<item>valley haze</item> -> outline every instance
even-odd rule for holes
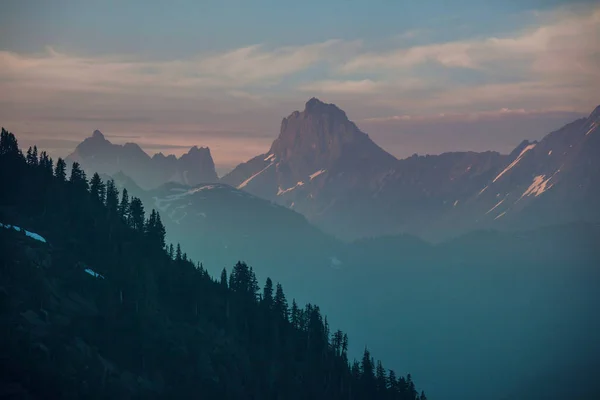
[[[597,1],[571,0],[376,2],[345,0],[289,2],[224,0],[153,2],[7,0],[0,7],[0,333],[0,398],[155,399],[168,398],[326,400],[600,400],[600,245],[600,7]]]

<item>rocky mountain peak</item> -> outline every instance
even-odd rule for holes
[[[295,111],[282,121],[279,137],[273,142],[270,152],[275,155],[281,160],[291,160],[295,159],[299,162],[306,163],[308,168],[322,168],[327,164],[341,157],[345,153],[360,153],[371,152],[375,148],[382,152],[354,123],[349,120],[345,112],[333,104],[327,104],[316,98],[311,98],[305,105],[304,112]]]
[[[95,139],[105,140],[105,138],[101,131],[97,130],[94,130],[93,135],[92,133],[92,138]]]
[[[345,112],[339,108],[334,104],[325,103],[318,99],[314,97],[305,103],[304,115],[320,115],[324,114],[332,116],[336,115],[347,119]]]

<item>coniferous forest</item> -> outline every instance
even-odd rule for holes
[[[55,162],[44,152],[32,147],[23,155],[13,134],[2,129],[0,151],[0,223],[23,229],[0,229],[0,394],[13,398],[105,398],[292,399],[380,399],[425,400],[425,394],[417,391],[410,375],[401,376],[377,363],[366,348],[361,360],[348,360],[348,335],[331,327],[316,304],[299,305],[273,278],[259,284],[251,267],[242,261],[222,271],[219,277],[211,277],[200,263],[193,262],[179,244],[165,244],[165,228],[157,211],[146,209],[141,200],[117,189],[113,181],[103,182],[98,173],[89,178],[76,162],[69,172],[62,158]],[[22,233],[26,230],[40,234],[46,241],[35,240]]]

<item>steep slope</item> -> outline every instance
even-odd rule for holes
[[[261,265],[256,271],[260,279],[274,274],[283,282],[290,283],[294,281],[292,277],[299,274],[306,276],[331,267],[331,258],[335,256],[341,245],[338,241],[309,224],[305,217],[289,209],[224,184],[200,185],[193,187],[173,183],[169,183],[155,190],[143,193],[141,197],[146,205],[151,206],[160,212],[172,240],[181,244],[195,260],[202,261],[211,272],[217,274],[224,265],[231,265],[242,258],[252,265]]]
[[[0,145],[0,173],[0,188],[0,295],[0,394],[9,398],[126,399],[204,398],[211,399],[372,399],[425,400],[425,396],[418,395],[411,377],[393,377],[389,386],[386,373],[377,375],[369,352],[365,349],[362,369],[348,364],[347,337],[339,330],[330,335],[329,326],[318,306],[310,304],[299,308],[295,301],[289,308],[282,288],[267,279],[261,296],[253,269],[238,261],[229,275],[223,274],[219,281],[213,279],[179,250],[174,255],[165,249],[155,212],[140,224],[135,221],[137,214],[119,211],[115,202],[104,201],[76,180],[66,181],[62,175],[54,176],[51,163],[34,161],[27,163],[17,149],[14,137],[3,130]]]
[[[598,129],[600,122],[600,106],[589,117],[575,121],[548,135],[538,142],[524,142],[513,151],[505,167],[492,179],[483,186],[480,191],[464,204],[472,218],[481,226],[509,229],[548,225],[573,221],[600,221],[600,211],[597,206],[600,201],[600,133]]]
[[[111,175],[121,171],[135,180],[138,184],[147,189],[156,187],[170,181],[193,185],[201,183],[210,183],[218,181],[213,160],[209,148],[199,148],[195,146],[179,158],[172,155],[164,156],[161,152],[150,158],[136,143],[127,143],[123,145],[116,145],[107,140],[101,132],[97,130],[91,136],[78,145],[74,152],[66,158],[69,164],[75,161],[79,162],[89,175],[94,172],[105,173]]]

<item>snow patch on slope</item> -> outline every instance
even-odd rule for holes
[[[526,146],[516,158],[516,159],[505,168],[493,181],[494,182],[495,182],[502,176],[516,165],[518,164],[518,163],[528,151],[532,150],[536,145],[535,143]]]
[[[257,176],[264,172],[266,170],[274,164],[272,161],[271,163],[264,168],[260,171],[253,175],[249,178],[247,179],[238,186],[237,189],[241,189],[243,188]]]
[[[46,240],[40,235],[36,233],[25,230],[17,226],[6,224],[4,224],[0,223],[0,227],[3,227],[7,229],[13,229],[20,232],[20,231],[24,231],[27,237],[29,237],[33,239],[41,242],[46,243]]]
[[[493,207],[489,210],[486,213],[486,215],[493,211],[494,210],[499,206],[505,201],[506,197],[499,202]]]
[[[494,218],[494,220],[496,220],[500,218],[506,214],[506,211],[503,212]]]
[[[264,161],[268,161],[272,160],[275,156],[274,154],[271,154],[267,156],[264,160]]]
[[[322,169],[310,175],[310,180],[312,181],[313,179],[326,172],[326,169]]]
[[[598,123],[597,122],[593,122],[591,125],[590,129],[586,132],[586,136],[588,135],[598,127]]]
[[[533,180],[532,184],[528,188],[521,196],[519,200],[523,197],[533,195],[536,197],[542,194],[553,186],[553,184],[549,184],[549,181],[555,176],[553,175],[545,180],[545,175],[537,175]]]
[[[86,268],[84,271],[92,276],[96,278],[104,279],[104,276],[101,275],[89,268]]]
[[[290,188],[284,190],[280,188],[279,186],[277,195],[279,196],[291,191],[299,187],[304,185],[304,182],[300,181],[295,185]]]

